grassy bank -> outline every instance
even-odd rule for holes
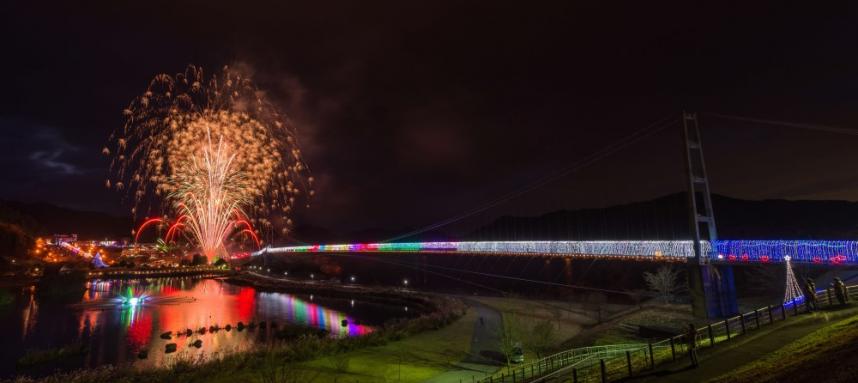
[[[204,360],[182,360],[167,368],[139,371],[129,367],[106,367],[56,374],[40,379],[17,377],[16,382],[76,383],[93,382],[261,382],[322,382],[333,381],[341,374],[359,378],[347,381],[383,381],[390,378],[391,371],[402,371],[403,381],[419,381],[438,372],[447,364],[459,359],[466,348],[459,343],[460,339],[471,339],[464,324],[472,325],[472,321],[457,320],[466,314],[464,306],[458,300],[440,297],[424,297],[426,304],[435,307],[432,311],[413,319],[393,321],[362,337],[336,339],[324,336],[306,335],[280,343],[267,349],[246,353],[233,354]],[[414,380],[405,380],[404,376],[412,376]],[[371,372],[382,371],[382,375]]]
[[[367,348],[333,356],[320,358],[299,364],[295,367],[309,371],[304,377],[314,378],[319,382],[332,382],[336,381],[347,382],[421,382],[454,368],[457,363],[466,357],[469,350],[474,327],[475,317],[473,310],[469,310],[464,316],[448,326],[437,330],[424,332],[408,338],[381,346]]]
[[[782,347],[776,351],[765,355],[727,374],[715,378],[709,381],[718,383],[751,381],[760,382],[804,382],[809,381],[832,382],[854,382],[858,376],[858,324],[858,312],[846,318],[831,323]]]
[[[513,342],[522,342],[526,360],[536,359],[538,355],[561,349],[563,344],[581,333],[583,326],[595,323],[595,319],[584,310],[574,307],[570,307],[568,303],[543,300],[523,299],[507,297],[474,297],[468,299],[473,299],[500,312],[508,330],[512,331]]]
[[[700,349],[700,367],[689,370],[687,357],[683,354],[674,362],[658,366],[656,370],[632,380],[663,382],[734,382],[757,381],[767,382],[832,381],[854,381],[854,379],[841,380],[836,374],[842,371],[851,375],[858,372],[847,364],[854,362],[855,348],[848,343],[858,341],[858,333],[849,328],[858,325],[858,306],[830,308],[789,318],[747,333],[713,347]]]

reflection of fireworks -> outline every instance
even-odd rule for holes
[[[222,253],[224,239],[239,229],[255,238],[257,234],[251,226],[281,230],[285,234],[292,222],[288,217],[298,195],[312,184],[312,177],[305,178],[306,169],[291,126],[249,79],[228,68],[206,82],[201,69],[189,65],[186,71],[173,77],[163,74],[154,77],[144,95],[135,98],[124,112],[126,119],[125,127],[113,135],[103,154],[112,155],[111,170],[115,177],[106,181],[107,187],[127,191],[133,200],[132,213],[136,215],[141,205],[154,199],[163,201],[164,213],[179,215],[175,229],[183,229],[192,236],[209,259]]]

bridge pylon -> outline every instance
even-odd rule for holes
[[[685,159],[688,190],[689,224],[694,246],[694,257],[688,260],[688,275],[689,289],[692,299],[692,308],[695,315],[701,317],[715,318],[735,315],[738,311],[732,267],[728,265],[710,265],[709,260],[714,258],[714,254],[706,254],[705,252],[715,252],[711,246],[703,247],[704,234],[710,243],[718,238],[708,178],[705,164],[697,114],[683,111],[681,116],[685,151]]]

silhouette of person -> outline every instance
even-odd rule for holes
[[[697,330],[693,323],[689,323],[688,330],[686,337],[687,346],[691,365],[692,368],[698,368],[699,364],[697,352]]]
[[[812,279],[808,277],[805,284],[806,290],[805,294],[807,306],[809,310],[816,310],[818,306],[817,302],[816,289],[815,283]]]

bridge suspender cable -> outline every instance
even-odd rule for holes
[[[456,222],[492,208],[512,199],[537,189],[589,166],[635,143],[677,123],[671,116],[667,116],[609,145],[566,168],[555,173],[545,176],[531,184],[512,191],[492,200],[481,206],[461,214],[422,228],[382,241],[383,242],[390,242],[409,237],[442,227]]]

